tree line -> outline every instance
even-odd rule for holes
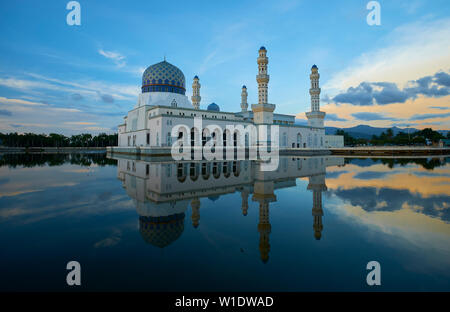
[[[344,146],[371,145],[377,146],[394,145],[426,145],[436,143],[438,143],[440,139],[450,139],[450,132],[448,132],[446,137],[440,133],[429,128],[428,128],[410,133],[400,131],[395,136],[392,129],[387,129],[386,132],[382,132],[379,136],[373,134],[370,139],[360,138],[354,138],[348,133],[343,130],[337,130],[335,135],[340,135],[344,136]]]
[[[118,146],[118,134],[111,134],[101,133],[95,136],[87,133],[75,135],[68,137],[64,135],[54,133],[46,134],[42,134],[26,133],[22,134],[14,133],[8,133],[6,134],[0,133],[0,145],[11,147],[95,147]]]

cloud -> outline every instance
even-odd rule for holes
[[[412,116],[409,120],[421,120],[430,119],[443,118],[450,117],[450,113],[445,113],[443,114],[416,114]]]
[[[40,106],[44,106],[47,104],[40,103],[19,99],[14,99],[10,98],[0,97],[0,103],[8,105],[21,105]]]
[[[377,120],[394,120],[392,121],[398,120],[398,119],[390,117],[387,117],[382,114],[378,113],[366,112],[359,112],[357,113],[353,113],[352,116],[360,120],[368,121]]]
[[[435,74],[436,82],[441,85],[443,86],[450,87],[450,75],[444,72],[437,72],[439,73]]]
[[[336,95],[333,99],[336,103],[347,103],[355,105],[363,105],[361,106],[369,105],[373,105],[372,86],[369,84],[371,83],[361,82],[358,87],[352,87],[348,88],[347,92]]]
[[[78,93],[75,93],[71,95],[71,98],[76,101],[79,101],[83,99],[83,96],[82,95]]]
[[[450,44],[450,18],[443,19],[421,20],[398,27],[379,40],[379,48],[368,51],[350,61],[347,67],[336,73],[324,84],[323,89],[335,94],[343,91],[364,81],[390,81],[402,86],[415,77],[421,77],[445,70],[450,69],[450,59],[448,55],[448,48]],[[438,74],[439,82],[443,85],[448,82],[448,75]]]
[[[118,67],[122,67],[126,65],[125,58],[126,57],[117,52],[110,51],[106,51],[102,49],[100,49],[99,48],[98,53],[108,59],[112,60]]]
[[[347,119],[341,118],[337,116],[339,115],[335,114],[327,114],[326,116],[327,120],[334,121],[347,121]]]
[[[9,110],[0,109],[0,115],[7,116],[12,116],[12,112],[8,111]]]
[[[355,105],[365,106],[378,104],[379,105],[383,105],[397,103],[404,103],[409,99],[414,99],[421,95],[429,97],[440,97],[450,95],[450,87],[445,86],[448,74],[444,72],[439,72],[432,76],[426,76],[413,81],[410,81],[407,87],[401,90],[395,83],[389,82],[362,82],[356,87],[351,87],[347,89],[347,91],[337,95],[332,99],[337,103],[345,103]]]
[[[108,103],[112,103],[114,102],[114,98],[111,95],[107,94],[100,94],[100,98],[101,98],[103,102]]]
[[[413,98],[417,97],[417,95],[422,94],[429,97],[439,97],[446,96],[450,94],[450,87],[448,86],[450,78],[450,75],[444,72],[439,72],[432,76],[426,76],[418,79],[409,83],[410,87],[405,88],[405,90]]]
[[[446,110],[450,110],[450,105],[449,107],[441,106],[431,106],[428,108],[435,109]]]

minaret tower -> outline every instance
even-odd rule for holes
[[[320,94],[321,90],[319,86],[319,81],[320,75],[318,72],[318,67],[314,64],[311,69],[310,79],[311,81],[311,87],[309,91],[311,98],[311,111],[306,113],[306,117],[308,118],[308,125],[312,127],[319,127],[324,128],[324,122],[325,112],[320,112]]]
[[[325,177],[324,173],[319,175],[311,176],[307,189],[313,191],[313,207],[312,209],[313,221],[314,237],[318,240],[320,240],[323,228],[322,219],[323,214],[322,203],[322,192],[327,190],[327,187],[325,183]]]
[[[258,70],[258,74],[256,78],[258,85],[258,104],[264,104],[268,103],[268,86],[269,78],[270,78],[267,72],[268,57],[266,55],[267,51],[265,47],[263,46],[262,46],[259,51],[259,57],[257,58]]]
[[[241,108],[243,113],[246,112],[247,112],[248,106],[247,99],[248,95],[246,86],[245,85],[242,87],[241,98]]]
[[[273,124],[273,112],[275,108],[275,104],[268,104],[268,88],[269,76],[267,72],[268,57],[266,55],[267,51],[265,47],[260,47],[257,60],[258,68],[258,74],[256,78],[258,85],[258,104],[252,104],[252,109],[253,113],[254,123],[258,125],[263,124],[269,125]]]
[[[198,76],[195,76],[193,80],[192,88],[193,92],[192,98],[191,96],[193,106],[195,109],[199,109],[201,97],[200,96],[200,89],[201,85],[200,85]]]

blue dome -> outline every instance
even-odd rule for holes
[[[142,78],[142,92],[170,92],[174,93],[185,94],[185,77],[183,73],[180,69],[173,65],[165,61],[149,66],[144,72]]]
[[[244,84],[242,88],[246,88],[246,86]]]
[[[314,68],[318,68],[315,64],[312,66],[312,70]]]
[[[212,103],[208,105],[207,110],[213,111],[217,111],[219,112],[220,110],[219,106],[217,104],[213,103]]]
[[[261,46],[260,50],[265,50],[267,49],[263,46]]]

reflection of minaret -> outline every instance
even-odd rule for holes
[[[241,190],[242,206],[242,213],[245,217],[247,215],[248,209],[248,199],[249,193],[247,189],[245,188]]]
[[[194,198],[191,202],[192,213],[191,218],[193,227],[196,228],[199,226],[200,215],[199,211],[200,207],[200,202],[198,198]]]
[[[314,237],[319,241],[321,237],[321,233],[323,229],[322,218],[323,214],[322,203],[322,191],[326,191],[327,187],[325,183],[325,177],[324,173],[319,175],[311,176],[309,179],[308,190],[313,190],[313,204],[312,213],[314,221],[313,220]]]
[[[271,225],[269,219],[269,203],[276,201],[276,197],[273,191],[274,187],[273,185],[273,181],[268,182],[260,181],[256,181],[254,187],[254,192],[252,200],[259,202],[259,219],[258,230],[260,234],[260,240],[259,247],[261,259],[264,263],[268,262],[270,249],[269,237],[271,230]]]

